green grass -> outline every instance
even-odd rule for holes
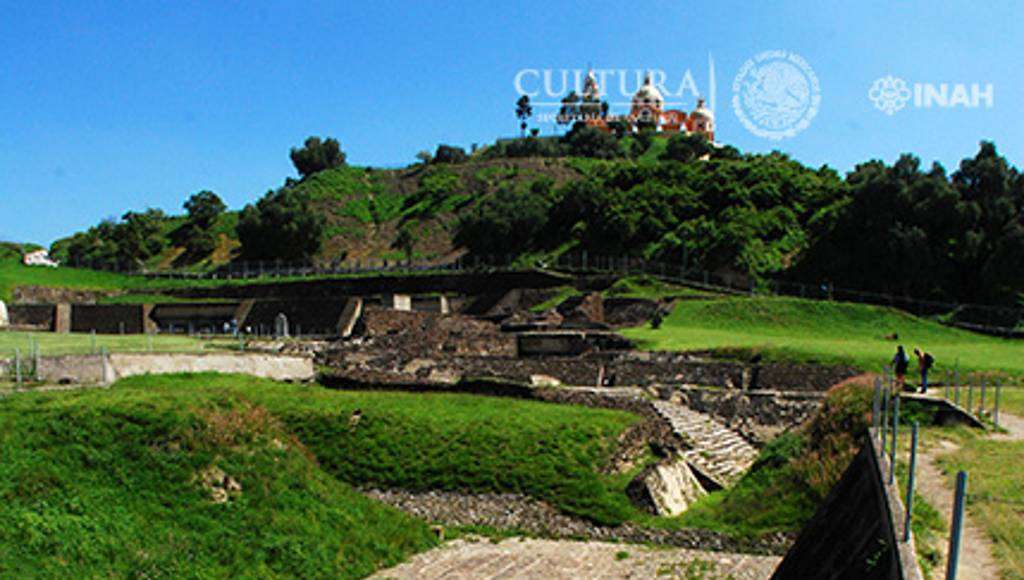
[[[364,497],[319,466],[314,456],[277,418],[244,397],[258,390],[299,390],[266,383],[225,388],[239,381],[221,379],[220,389],[201,379],[177,378],[157,384],[144,379],[108,390],[11,396],[0,401],[0,577],[228,577],[362,577],[436,544],[426,524]],[[202,475],[215,467],[242,485],[225,504],[214,503],[213,490]]]
[[[752,469],[732,488],[712,493],[700,500],[668,525],[709,529],[740,537],[752,537],[771,532],[792,532],[800,529],[814,513],[820,500],[803,481],[795,466],[795,461],[807,452],[807,441],[803,435],[794,433],[781,436],[765,447]]]
[[[73,354],[82,354],[91,353],[95,349],[106,348],[108,352],[136,352],[149,350],[150,346],[157,352],[193,352],[204,349],[217,348],[218,342],[204,341],[199,339],[181,335],[154,335],[150,337],[143,335],[108,335],[96,334],[95,339],[89,334],[71,333],[0,331],[0,358],[12,357],[16,349],[20,349],[23,356],[27,356],[32,345],[37,345],[42,355]]]
[[[624,277],[618,280],[603,293],[607,297],[616,297],[639,298],[653,300],[676,297],[713,297],[712,293],[670,283],[661,280],[653,276],[640,275]]]
[[[616,523],[635,514],[623,492],[628,476],[601,475],[622,431],[639,418],[623,412],[467,395],[335,391],[239,376],[206,374],[134,377],[102,390],[14,395],[0,400],[0,576],[161,576],[212,577],[225,576],[360,577],[435,544],[425,524],[357,495],[352,486],[523,493],[547,501],[565,511],[605,523]],[[203,474],[213,465],[242,485],[225,504],[217,504]]]
[[[624,334],[646,348],[665,350],[735,349],[761,351],[770,359],[848,363],[873,372],[892,359],[897,344],[904,344],[908,352],[919,345],[936,357],[936,374],[953,368],[958,361],[960,371],[1001,371],[1017,376],[1024,375],[1024,343],[989,337],[948,327],[889,308],[843,303],[804,300],[793,298],[747,297],[731,297],[712,300],[692,300],[679,303],[657,331],[647,326],[625,330]],[[899,341],[885,340],[885,336],[894,332],[899,333]]]
[[[571,286],[563,286],[555,289],[556,293],[550,298],[540,303],[535,305],[530,308],[531,312],[540,313],[545,312],[558,306],[567,299],[574,296],[578,296],[581,292]]]
[[[993,545],[993,554],[1004,578],[1024,580],[1024,489],[1021,485],[1022,463],[1024,456],[1024,441],[1004,441],[985,438],[976,432],[960,429],[955,431],[946,430],[925,432],[928,437],[952,437],[960,446],[959,450],[939,456],[938,464],[948,478],[948,485],[952,490],[956,471],[968,471],[967,509],[974,523],[986,532]]]

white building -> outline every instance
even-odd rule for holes
[[[43,249],[38,250],[26,253],[23,258],[23,264],[27,266],[34,266],[57,267],[59,264],[50,258],[47,251]]]

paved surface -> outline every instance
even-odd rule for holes
[[[684,459],[693,467],[723,487],[728,487],[734,483],[747,471],[757,458],[759,452],[739,434],[706,414],[700,413],[687,407],[666,401],[656,401],[654,405],[658,412],[670,422],[675,432],[692,442],[693,448],[683,454]]]
[[[559,541],[513,538],[494,543],[486,539],[454,540],[437,549],[421,554],[404,564],[378,573],[372,578],[417,579],[542,579],[546,580],[603,578],[689,578],[750,580],[769,578],[781,559],[777,557],[743,555],[678,549],[654,549],[639,545],[596,542]]]

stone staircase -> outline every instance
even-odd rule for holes
[[[685,451],[683,457],[691,467],[701,475],[723,488],[731,486],[747,471],[757,458],[759,452],[739,434],[707,415],[668,401],[654,401],[653,405],[659,415],[669,422],[676,433],[692,445],[692,449]]]

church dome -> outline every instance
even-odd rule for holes
[[[652,106],[660,108],[663,104],[664,100],[659,90],[652,84],[650,75],[648,74],[645,79],[643,84],[633,97],[633,106]]]
[[[691,115],[692,118],[696,118],[701,117],[710,121],[714,121],[714,116],[711,110],[706,108],[704,99],[700,98],[702,99],[698,99],[697,105]]]

